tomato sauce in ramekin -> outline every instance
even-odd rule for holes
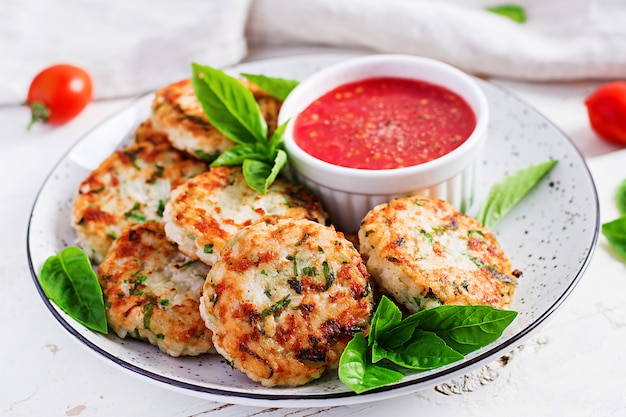
[[[443,87],[426,82],[396,77],[376,77],[340,85],[317,99],[298,115],[294,125],[293,139],[304,151],[319,159],[332,164],[352,168],[377,170],[398,168],[417,165],[436,159],[452,151],[466,141],[476,126],[476,117],[469,105],[457,94]]]

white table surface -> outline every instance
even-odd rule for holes
[[[299,409],[262,408],[217,403],[162,389],[106,363],[79,343],[56,322],[42,302],[32,281],[26,258],[26,231],[30,210],[40,186],[58,159],[89,130],[132,100],[126,99],[92,103],[75,120],[61,127],[37,126],[27,133],[29,110],[19,106],[0,107],[0,186],[5,196],[0,202],[0,290],[4,297],[0,305],[1,340],[0,345],[0,415],[7,416],[284,416],[413,415],[460,416],[607,416],[626,415],[626,305],[623,294],[626,287],[626,265],[613,256],[602,236],[585,275],[565,304],[539,332],[507,357],[508,361],[497,361],[478,371],[464,384],[460,381],[393,399],[353,406]],[[541,112],[571,138],[588,162],[598,190],[602,223],[618,216],[612,197],[619,182],[626,177],[626,151],[597,139],[589,127],[583,100],[600,83],[590,82],[542,84],[492,80],[510,90]],[[316,48],[255,48],[247,60],[321,51]]]

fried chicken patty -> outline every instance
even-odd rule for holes
[[[162,88],[157,91],[153,100],[151,120],[155,129],[165,132],[174,147],[187,152],[201,159],[211,161],[224,151],[234,146],[234,142],[229,139],[217,130],[208,120],[196,96],[190,79],[185,79]],[[282,102],[252,84],[242,81],[245,86],[252,92],[268,125],[268,135],[272,134],[276,127],[278,114]]]
[[[340,357],[346,345],[357,332],[368,332],[372,310],[373,300],[366,269],[358,252],[353,245],[332,227],[307,220],[281,219],[271,223],[261,222],[250,226],[237,233],[229,242],[207,276],[200,304],[200,312],[208,328],[212,330],[215,347],[234,367],[264,386],[299,386],[319,377],[328,369],[336,368]]]
[[[185,180],[207,170],[205,163],[171,147],[162,137],[146,131],[141,133],[139,141],[116,151],[107,158],[80,183],[73,205],[72,224],[78,235],[78,243],[95,262],[100,262],[104,257],[112,242],[127,227],[149,220],[161,220],[165,204],[169,198],[171,190]]]
[[[133,142],[135,143],[150,142],[154,144],[166,143],[171,145],[169,141],[166,133],[160,130],[155,129],[150,118],[148,118],[141,123],[135,130],[133,136]]]
[[[208,171],[187,181],[173,191],[164,211],[165,229],[168,237],[179,245],[179,249],[188,256],[211,265],[218,259],[222,248],[228,239],[242,228],[270,216],[276,217],[305,218],[325,223],[326,215],[317,199],[306,188],[292,184],[281,178],[277,178],[264,195],[250,188],[246,183],[240,167],[213,167]]]
[[[161,222],[146,222],[125,230],[113,244],[98,269],[98,278],[104,294],[108,325],[122,338],[129,336],[148,341],[167,354],[174,356],[189,355],[194,356],[214,351],[211,331],[206,328],[199,312],[199,300],[204,282],[211,267],[185,257],[166,237]]]
[[[488,305],[498,308],[504,308],[512,302],[517,280],[518,273],[511,270],[511,264],[491,232],[474,219],[459,212],[448,203],[425,195],[399,198],[377,206],[366,215],[359,230],[360,250],[369,272],[383,291],[391,296],[411,312],[444,304],[467,305]]]

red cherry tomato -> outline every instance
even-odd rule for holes
[[[29,127],[38,122],[54,124],[64,124],[79,114],[92,99],[92,82],[88,73],[81,68],[66,64],[59,64],[48,67],[34,77],[30,85],[27,98],[27,105],[31,108],[32,118]]]
[[[602,138],[608,141],[620,144],[626,144],[626,81],[613,81],[605,84],[601,86],[590,95],[585,101],[590,123],[593,130]]]

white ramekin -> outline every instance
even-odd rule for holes
[[[486,97],[474,78],[451,66],[435,60],[415,56],[386,54],[382,55],[370,55],[346,60],[320,70],[302,81],[290,94],[282,105],[278,120],[279,124],[289,121],[283,136],[289,162],[287,172],[291,179],[308,187],[320,198],[329,215],[330,221],[338,230],[348,233],[358,230],[361,221],[370,209],[393,198],[405,195],[418,194],[430,195],[448,201],[463,212],[472,202],[479,161],[486,138],[489,113]],[[369,170],[343,167],[331,164],[316,158],[307,153],[296,144],[293,137],[293,126],[296,116],[315,100],[329,91],[341,85],[373,77],[394,77],[414,79],[424,81],[447,88],[462,97],[476,114],[476,127],[468,139],[453,151],[432,161],[413,166],[395,169]]]

